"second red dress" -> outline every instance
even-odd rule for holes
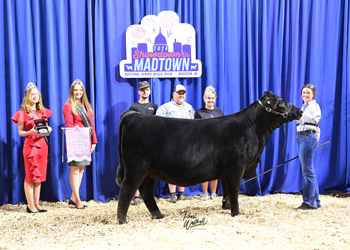
[[[85,127],[85,126],[82,119],[79,114],[74,114],[72,109],[72,105],[70,103],[66,103],[63,108],[63,112],[66,126],[67,128],[71,128],[76,126],[81,127]],[[98,143],[97,140],[96,132],[93,120],[93,116],[89,109],[86,109],[88,116],[90,119],[91,124],[92,128],[92,135],[91,133],[92,139],[92,144],[96,144]]]

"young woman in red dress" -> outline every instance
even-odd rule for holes
[[[94,150],[97,144],[97,140],[95,128],[93,118],[94,113],[88,100],[84,86],[81,80],[77,79],[72,84],[70,90],[69,97],[66,103],[63,108],[63,112],[65,120],[66,128],[72,128],[91,127],[91,155]],[[90,165],[92,163],[86,160],[80,161],[76,161],[72,161],[67,163],[71,167],[70,178],[70,182],[72,190],[72,194],[70,200],[68,201],[68,205],[74,205],[78,209],[84,209],[86,206],[82,204],[79,193],[79,191],[84,171],[86,165]]]
[[[25,166],[25,170],[26,176],[24,182],[24,189],[28,205],[27,208],[27,213],[48,212],[42,208],[39,203],[40,192],[41,188],[41,182],[45,182],[46,177],[48,158],[48,143],[46,137],[38,136],[37,132],[34,125],[34,119],[44,118],[47,123],[47,119],[51,116],[53,112],[45,108],[42,103],[42,97],[39,90],[35,85],[36,84],[30,82],[27,86],[22,104],[20,109],[11,119],[13,122],[18,124],[18,129],[20,137],[26,137],[24,144],[23,151]],[[49,127],[49,133],[53,130]]]

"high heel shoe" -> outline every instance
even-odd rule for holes
[[[70,199],[69,198],[68,205],[71,205],[76,206],[76,203]]]
[[[37,213],[41,210],[39,210],[35,212],[31,211],[27,205],[26,211],[28,212],[26,213]]]
[[[41,213],[47,212],[47,210],[45,209],[40,209],[36,207],[36,208],[40,214]]]
[[[84,206],[82,208],[78,208],[75,202],[70,199],[69,198],[68,205],[72,205],[76,207],[78,209],[83,209],[87,207],[86,205],[82,205]]]

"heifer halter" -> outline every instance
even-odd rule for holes
[[[257,99],[258,102],[266,111],[276,115],[280,115],[284,118],[289,122],[291,122],[288,119],[288,115],[291,109],[292,105],[291,103],[287,102],[289,104],[289,108],[287,112],[283,113],[278,112],[270,108],[265,106],[260,100],[261,99]],[[284,122],[284,144],[282,153],[282,157],[284,157],[284,153],[286,144],[286,125]]]
[[[291,109],[292,105],[292,104],[288,102],[286,103],[290,104],[289,108],[287,112],[283,113],[278,112],[270,108],[265,106],[260,100],[260,99],[257,100],[258,102],[266,111],[276,115],[280,115],[284,118],[289,122],[288,117],[288,115]]]

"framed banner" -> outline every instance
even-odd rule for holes
[[[192,25],[185,23],[179,23],[179,17],[176,12],[170,11],[161,11],[158,16],[152,15],[148,15],[143,18],[140,25],[133,25],[129,26],[126,32],[126,60],[120,61],[120,76],[126,78],[177,78],[200,77],[202,73],[202,66],[201,61],[196,59],[196,32]]]
[[[91,152],[90,145],[91,147],[90,130],[92,128],[66,128],[65,131],[66,136],[67,154],[67,161],[70,162],[74,160],[75,161],[82,161],[84,160],[91,161]]]

